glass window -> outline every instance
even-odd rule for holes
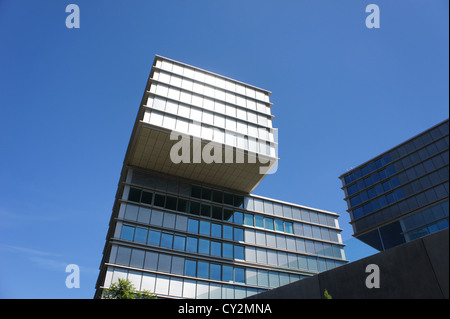
[[[239,228],[234,228],[234,240],[237,241],[244,241],[244,233],[243,229]]]
[[[164,213],[164,216],[163,227],[169,228],[173,229],[175,225],[175,221],[176,215],[174,214],[168,213]]]
[[[194,233],[198,233],[199,227],[199,222],[198,220],[190,219],[188,221],[188,232]]]
[[[115,263],[116,262],[117,264],[128,265],[129,265],[130,261],[131,253],[132,253],[132,249],[130,248],[119,246],[118,249],[116,259]]]
[[[178,199],[177,211],[178,210],[180,212],[188,213],[189,211],[188,201],[183,199]]]
[[[262,270],[257,270],[258,284],[260,286],[264,287],[268,287],[269,285],[268,271]]]
[[[244,247],[242,246],[236,246],[238,245],[234,246],[234,258],[237,259],[241,260],[245,260],[244,251]]]
[[[235,204],[234,203],[234,199],[233,195],[228,193],[224,193],[224,204],[231,205]]]
[[[292,234],[293,232],[293,224],[290,222],[285,222],[284,224],[285,228],[285,232],[288,233]]]
[[[223,218],[222,213],[222,209],[221,207],[213,206],[212,207],[212,218],[220,220],[224,219]]]
[[[223,212],[223,219],[231,223],[233,222],[233,211],[228,209],[224,209]]]
[[[264,218],[265,220],[265,229],[272,230],[274,230],[274,222],[272,218]]]
[[[156,194],[155,193],[155,198],[154,205],[160,207],[165,207],[165,197],[164,195]]]
[[[228,258],[233,258],[233,245],[228,243],[223,243],[223,257]]]
[[[177,206],[177,198],[171,196],[167,196],[165,204],[165,208],[168,209],[172,210],[176,210]]]
[[[140,242],[146,243],[147,242],[147,238],[148,230],[143,228],[136,228],[134,240]]]
[[[185,263],[185,269],[184,274],[187,276],[191,276],[195,277],[197,272],[196,271],[197,265],[196,261],[192,260],[186,260]]]
[[[255,226],[258,227],[264,228],[264,217],[260,215],[255,215]]]
[[[198,277],[207,278],[209,278],[209,263],[206,262],[198,261]]]
[[[209,205],[201,204],[201,215],[207,217],[211,217],[211,206]]]
[[[244,214],[244,225],[250,226],[254,226],[254,222],[253,215],[251,214]]]
[[[213,201],[217,203],[222,203],[223,201],[223,194],[222,192],[213,190],[212,193],[212,201]]]
[[[152,200],[153,194],[149,192],[143,191],[142,194],[141,202],[144,203],[148,204],[152,204]]]
[[[245,270],[242,268],[237,268],[237,267],[234,269],[235,275],[234,281],[236,282],[245,283]]]
[[[161,234],[159,231],[151,230],[149,232],[148,239],[148,243],[154,245],[158,245],[159,247]]]
[[[209,236],[210,234],[210,227],[211,223],[206,221],[200,221],[200,234],[207,235]]]
[[[275,219],[275,230],[278,231],[284,231],[283,222],[284,221],[280,220]]]
[[[211,241],[211,255],[214,256],[220,257],[222,256],[221,249],[222,251],[222,246],[220,242]]]
[[[162,233],[161,238],[161,247],[172,248],[173,239],[173,235],[165,233]]]
[[[197,253],[198,239],[196,238],[191,237],[187,237],[186,250],[186,251],[193,252]]]
[[[208,254],[209,256],[210,250],[210,241],[205,239],[199,239],[199,253]]]
[[[130,240],[132,241],[134,237],[134,234],[135,228],[130,226],[124,225],[122,226],[121,235],[120,239]]]
[[[225,265],[223,265],[222,268],[222,276],[223,276],[222,280],[225,281],[233,281],[233,267]]]
[[[243,213],[241,212],[235,212],[234,215],[234,223],[241,225],[243,224]]]
[[[158,267],[158,271],[166,272],[170,272],[172,260],[172,256],[164,254],[159,254]]]
[[[221,265],[217,264],[210,264],[210,279],[217,280],[221,280]]]
[[[195,215],[200,215],[200,205],[201,207],[200,203],[196,202],[190,202],[189,213]]]
[[[181,236],[174,236],[173,247],[175,249],[181,250],[185,250],[186,240],[186,238]]]
[[[164,213],[158,210],[153,209],[151,215],[151,219],[150,223],[153,225],[158,226],[162,226],[163,218]]]
[[[233,238],[233,227],[227,225],[223,225],[223,238],[232,240]]]
[[[140,202],[141,194],[141,190],[133,188],[130,188],[128,198],[129,201]]]
[[[221,238],[222,236],[222,226],[219,224],[212,223],[211,226],[211,236]]]

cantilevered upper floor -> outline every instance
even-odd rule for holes
[[[185,178],[207,185],[213,185],[246,193],[250,193],[278,162],[277,153],[276,130],[272,125],[271,103],[269,99],[271,92],[204,70],[160,56],[156,56],[150,74],[135,123],[125,159],[125,165],[151,170],[174,176]]]

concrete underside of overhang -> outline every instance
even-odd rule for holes
[[[133,138],[130,153],[126,165],[133,166],[187,179],[200,184],[214,186],[246,193],[252,192],[270,170],[278,162],[277,158],[249,155],[241,150],[216,143],[212,151],[202,153],[205,147],[211,147],[213,144],[190,137],[189,144],[188,161],[176,163],[171,159],[171,149],[178,150],[177,156],[186,156],[187,147],[180,149],[180,137],[176,140],[170,140],[170,131],[139,121],[137,129]],[[222,161],[218,156],[210,163],[212,156],[221,153]],[[226,154],[234,154],[228,157],[225,163]]]

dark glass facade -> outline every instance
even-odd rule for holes
[[[348,172],[340,177],[342,183],[355,237],[379,250],[384,250],[441,229],[448,228],[449,168],[449,122],[446,120],[383,154]]]

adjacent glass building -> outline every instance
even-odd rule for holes
[[[448,119],[369,161],[349,171],[340,177],[342,183],[355,237],[381,251],[448,227],[449,223],[449,123]]]
[[[272,123],[270,92],[160,56],[156,56],[137,117],[125,159],[114,204],[96,288],[96,298],[101,298],[102,290],[120,278],[129,279],[137,289],[153,291],[161,298],[243,298],[342,265],[346,262],[336,213],[325,211],[250,194],[268,172],[260,167],[270,168],[277,164],[276,145]],[[190,152],[192,161],[196,149],[214,141],[223,149],[223,161],[209,162],[199,161],[172,163],[169,150],[180,140],[170,139],[170,134],[175,132],[197,140],[202,144],[191,145]],[[234,161],[226,157],[227,151]]]

